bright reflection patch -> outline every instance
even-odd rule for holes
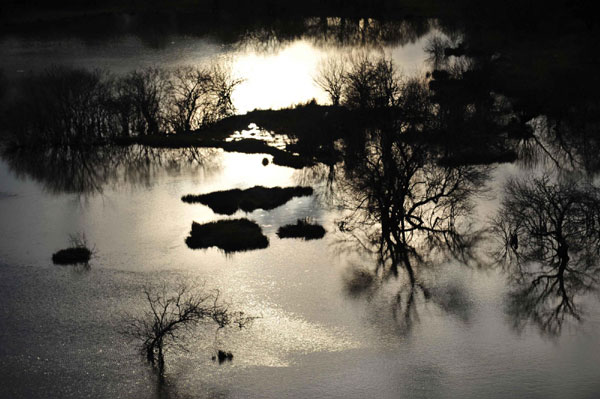
[[[328,57],[344,57],[351,53],[353,49],[341,47],[318,47],[304,40],[298,40],[276,51],[263,53],[251,51],[243,51],[232,55],[232,63],[233,75],[244,80],[235,90],[232,99],[238,113],[243,114],[256,109],[279,109],[308,102],[314,99],[321,104],[329,104],[329,99],[326,93],[315,84],[313,80],[319,68],[319,64]],[[402,73],[412,75],[422,73],[421,68],[427,57],[423,48],[425,43],[436,32],[433,31],[418,41],[402,47],[366,48],[367,52],[376,53],[382,52],[394,60]]]
[[[316,69],[321,58],[326,54],[304,41],[297,41],[279,51],[274,54],[246,53],[234,57],[233,66],[234,75],[247,79],[235,90],[233,101],[239,113],[244,113],[256,109],[277,109],[291,105],[309,101],[315,97],[318,102],[327,103],[327,97],[319,90],[315,90],[313,82],[313,73]]]

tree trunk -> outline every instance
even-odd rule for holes
[[[165,365],[164,363],[163,348],[163,344],[162,340],[159,340],[157,344],[158,348],[158,367],[159,375],[162,379],[164,376],[164,369]]]

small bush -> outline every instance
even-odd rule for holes
[[[76,247],[78,248],[69,248],[60,250],[52,255],[52,259],[53,263],[62,265],[66,265],[84,263],[88,263],[91,257],[92,253],[88,248]]]
[[[93,251],[87,247],[85,236],[81,235],[82,236],[71,236],[71,247],[64,249],[58,251],[52,255],[52,260],[54,264],[64,265],[83,264],[87,264],[93,255]]]
[[[309,220],[303,219],[298,219],[296,224],[292,224],[283,226],[278,229],[277,234],[279,238],[303,238],[304,240],[319,239],[323,237],[326,232],[324,228],[320,225],[316,224],[311,224]]]
[[[202,249],[212,247],[217,247],[228,253],[233,252],[267,248],[269,243],[268,238],[262,234],[261,228],[254,222],[247,219],[234,219],[232,220],[223,220],[204,224],[192,223],[192,229],[189,236],[186,239],[186,244],[192,249]]]

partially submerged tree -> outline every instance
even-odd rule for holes
[[[217,121],[235,113],[232,98],[234,90],[243,80],[233,77],[230,64],[220,62],[204,68],[182,67],[173,70],[155,67],[135,70],[121,76],[114,75],[98,70],[91,71],[64,67],[51,67],[38,74],[27,75],[11,83],[17,86],[10,91],[16,93],[14,100],[0,102],[0,116],[6,131],[6,138],[10,146],[17,147],[46,145],[63,146],[86,146],[105,143],[107,139],[137,135],[152,135],[168,133],[186,133]]]
[[[166,70],[154,67],[150,67],[142,70],[137,70],[130,73],[122,80],[124,91],[124,97],[133,105],[136,124],[135,131],[142,134],[158,134],[164,126],[166,104],[169,94],[169,76]]]
[[[341,205],[347,212],[346,217],[339,221],[339,228],[364,248],[378,255],[380,265],[388,267],[395,274],[399,268],[405,269],[413,286],[416,281],[414,265],[425,261],[419,248],[430,255],[448,250],[456,254],[463,254],[473,236],[460,229],[472,208],[471,197],[478,192],[486,170],[472,166],[444,167],[437,164],[435,155],[432,151],[417,143],[410,144],[389,136],[389,132],[374,132],[366,144],[366,158],[340,179]]]
[[[395,63],[383,55],[374,56],[365,51],[361,51],[347,56],[326,59],[321,62],[316,75],[313,79],[316,84],[328,94],[333,105],[344,105],[350,108],[359,109],[390,107],[395,106],[401,91],[402,82]]]
[[[562,178],[557,181],[545,175],[540,177],[509,180],[505,187],[501,208],[493,221],[493,231],[499,243],[494,254],[497,260],[507,267],[516,286],[511,296],[509,311],[515,318],[516,325],[521,326],[524,320],[531,319],[545,332],[555,334],[559,332],[566,318],[581,320],[581,307],[575,302],[575,297],[595,289],[598,283],[600,244],[600,190],[586,180],[575,178]]]
[[[209,93],[209,86],[211,78],[208,72],[197,68],[187,66],[185,67],[180,67],[174,70],[170,81],[170,85],[172,96],[168,118],[171,126],[175,133],[182,133],[189,132],[192,128],[196,128],[202,124],[202,118],[198,109],[204,106],[205,98]]]
[[[340,105],[344,88],[346,67],[345,66],[345,59],[341,58],[334,58],[330,57],[321,61],[319,65],[317,74],[313,79],[316,85],[325,91],[328,95],[333,105],[336,106]]]
[[[191,333],[193,328],[202,322],[213,323],[220,329],[230,326],[245,327],[255,318],[246,316],[243,312],[230,310],[228,306],[220,301],[219,291],[208,292],[202,289],[197,289],[187,284],[181,283],[174,290],[170,290],[165,286],[158,290],[145,287],[144,292],[149,309],[141,316],[131,316],[127,322],[127,326],[123,333],[140,341],[142,351],[148,361],[157,368],[160,378],[164,378],[165,364],[164,356],[169,347],[176,345],[182,346],[185,335]]]
[[[169,122],[170,128],[176,133],[186,133],[217,121],[223,118],[233,115],[235,111],[232,100],[234,89],[244,81],[233,77],[231,66],[227,63],[216,63],[208,67],[202,68],[188,66],[180,67],[174,70],[169,83],[170,87]]]

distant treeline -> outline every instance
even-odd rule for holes
[[[258,0],[250,2],[245,0],[130,0],[126,1],[112,0],[97,1],[91,0],[5,0],[2,5],[6,11],[3,19],[11,19],[8,11],[19,10],[23,12],[32,11],[50,11],[65,10],[85,12],[112,10],[137,11],[144,10],[172,10],[184,8],[191,8],[212,14],[250,16],[262,15],[307,17],[312,16],[351,16],[395,18],[410,15],[417,15],[434,17],[463,14],[492,15],[498,19],[508,15],[519,19],[523,14],[543,16],[560,11],[565,18],[568,13],[590,19],[591,2],[583,0],[531,0],[527,1],[517,0],[488,1],[466,0],[445,1],[441,0],[312,0],[296,1]]]
[[[233,90],[241,82],[232,77],[229,68],[218,63],[206,68],[182,67],[171,70],[150,67],[146,69],[133,71],[123,76],[116,76],[104,71],[53,67],[41,73],[26,76],[7,89],[1,111],[4,141],[10,146],[65,145],[80,145],[95,144],[119,137],[167,133],[185,133],[197,128],[206,126],[234,113],[231,97]]]

